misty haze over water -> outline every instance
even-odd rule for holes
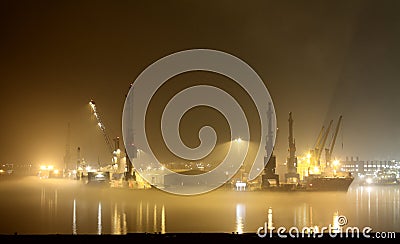
[[[137,190],[126,188],[113,188],[87,185],[78,181],[62,179],[42,179],[33,176],[8,180],[0,180],[0,193],[2,197],[0,204],[0,234],[109,234],[146,233],[187,233],[191,232],[212,233],[255,233],[267,220],[267,212],[270,207],[273,212],[273,225],[277,228],[281,226],[288,228],[309,226],[328,227],[332,222],[335,214],[346,216],[349,226],[360,227],[370,226],[374,231],[400,231],[400,186],[362,187],[353,183],[347,192],[270,192],[266,191],[240,192],[222,189],[196,196],[181,196],[169,194],[156,189],[144,190]]]

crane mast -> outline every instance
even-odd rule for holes
[[[322,138],[324,134],[324,130],[325,128],[323,125],[322,127],[319,134],[317,139],[314,145],[314,148],[310,150],[310,157],[311,159],[315,159],[318,153],[319,148],[321,141]]]
[[[314,148],[318,148],[321,142],[322,136],[323,138],[324,129],[325,129],[323,125],[319,134],[316,142],[314,146]]]
[[[292,114],[290,111],[288,120],[289,124],[289,134],[288,138],[289,146],[288,152],[289,150],[289,156],[287,159],[287,173],[285,174],[285,178],[287,183],[297,183],[299,180],[299,175],[297,172],[297,164],[296,149],[294,136],[293,131],[293,121]]]
[[[107,145],[112,156],[114,154],[114,150],[112,146],[111,141],[106,132],[106,130],[103,122],[102,122],[100,114],[99,114],[95,103],[92,99],[89,103],[90,107],[91,106],[94,116],[95,116],[98,123],[98,125],[101,130]]]
[[[316,162],[319,167],[320,165],[320,158],[322,153],[322,149],[323,149],[327,139],[328,135],[330,131],[331,126],[333,122],[333,120],[331,120],[329,125],[325,133],[320,146],[319,146],[316,158]]]
[[[293,123],[292,114],[290,111],[289,116],[289,121],[288,119],[289,125],[289,135],[288,139],[289,145],[289,155],[287,167],[288,167],[288,172],[291,173],[295,173],[296,171],[296,169],[297,159],[295,154],[296,150],[295,141],[293,133]]]
[[[340,116],[335,130],[335,133],[332,140],[330,147],[330,149],[326,149],[326,164],[328,167],[331,162],[331,158],[334,147],[338,133],[341,124],[342,118],[342,116]]]

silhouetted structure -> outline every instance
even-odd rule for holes
[[[290,111],[288,120],[289,124],[289,138],[288,136],[289,144],[289,156],[287,160],[287,172],[285,175],[285,179],[286,183],[295,183],[299,182],[299,175],[297,172],[297,158],[295,154],[296,150],[295,141],[293,131],[293,121],[292,114]]]
[[[273,113],[271,103],[269,103],[268,106],[267,117],[268,115],[268,132],[266,138],[266,144],[265,148],[266,152],[266,156],[264,158],[264,165],[265,165],[263,174],[262,175],[262,188],[266,188],[275,186],[279,186],[279,176],[276,172],[276,157],[273,153],[273,140],[274,136],[272,128],[272,119],[271,119],[274,114]],[[270,157],[267,156],[270,155]]]

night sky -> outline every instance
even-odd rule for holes
[[[1,56],[0,75],[0,163],[33,164],[51,163],[62,165],[67,135],[67,124],[71,124],[71,151],[74,159],[77,147],[81,147],[81,154],[89,163],[110,160],[106,145],[88,104],[91,99],[95,100],[110,137],[122,136],[121,127],[123,105],[129,86],[146,67],[160,58],[178,51],[196,48],[216,49],[237,56],[249,64],[263,79],[274,101],[279,129],[275,151],[280,164],[288,157],[288,113],[293,112],[297,154],[302,155],[314,144],[322,125],[333,119],[335,126],[339,116],[343,114],[343,122],[334,153],[335,157],[358,156],[364,160],[400,159],[400,95],[400,1],[294,1],[65,1],[33,1],[5,0],[0,2],[0,52]]]

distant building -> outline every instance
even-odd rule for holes
[[[369,161],[359,160],[359,156],[354,159],[352,156],[350,159],[346,156],[346,160],[340,162],[340,170],[343,172],[349,172],[356,176],[357,175],[372,175],[376,172],[378,171],[391,170],[399,170],[400,168],[400,163],[394,160],[371,160]]]

